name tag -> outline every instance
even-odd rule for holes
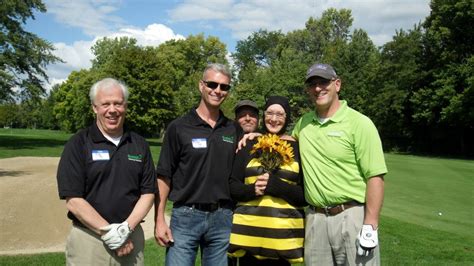
[[[202,148],[207,148],[207,140],[204,138],[193,138],[192,140],[192,144],[193,148],[199,149]]]
[[[109,160],[110,158],[108,150],[92,150],[92,157],[93,161],[96,161]]]

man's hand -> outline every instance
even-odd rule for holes
[[[364,224],[362,227],[358,237],[357,246],[357,254],[360,256],[369,256],[370,252],[378,245],[378,233],[376,229],[374,229],[372,225]]]
[[[101,236],[101,238],[104,242],[111,250],[115,250],[122,246],[128,238],[132,232],[127,221],[122,222],[124,223],[116,223],[110,224],[104,227],[100,228],[100,230],[106,232],[105,234]]]
[[[155,226],[155,239],[158,244],[163,247],[168,247],[172,245],[173,245],[174,241],[171,231],[169,227],[165,222],[161,223],[156,223]]]
[[[265,190],[268,182],[269,176],[268,172],[263,174],[257,177],[257,179],[255,183],[255,192],[256,196],[262,196],[265,194]]]
[[[245,134],[239,142],[238,145],[236,152],[236,153],[242,149],[244,147],[245,147],[248,140],[252,140],[256,137],[258,137],[262,135],[261,133],[255,132],[251,132],[253,133],[249,133]]]
[[[133,242],[130,239],[126,241],[122,246],[115,250],[116,254],[120,257],[125,256],[131,253],[134,248]]]

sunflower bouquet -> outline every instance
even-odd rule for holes
[[[266,134],[259,137],[257,143],[252,147],[251,154],[257,154],[257,159],[262,166],[265,172],[271,172],[274,170],[278,169],[281,164],[290,164],[294,158],[293,149],[290,144],[286,141],[282,139],[277,135],[273,134]]]

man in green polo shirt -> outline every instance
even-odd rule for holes
[[[378,241],[378,230],[379,216],[382,205],[384,192],[384,176],[387,172],[380,138],[376,128],[369,118],[349,107],[346,101],[340,100],[338,94],[341,88],[341,81],[331,65],[316,63],[308,69],[305,82],[308,93],[316,109],[304,115],[298,121],[292,133],[299,142],[300,152],[304,177],[305,195],[307,201],[311,206],[307,214],[305,242],[305,264],[310,265],[362,264],[367,265],[380,265]]]

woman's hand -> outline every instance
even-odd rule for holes
[[[263,174],[257,177],[257,181],[255,183],[255,192],[257,196],[263,196],[268,182],[269,176],[268,172]]]

